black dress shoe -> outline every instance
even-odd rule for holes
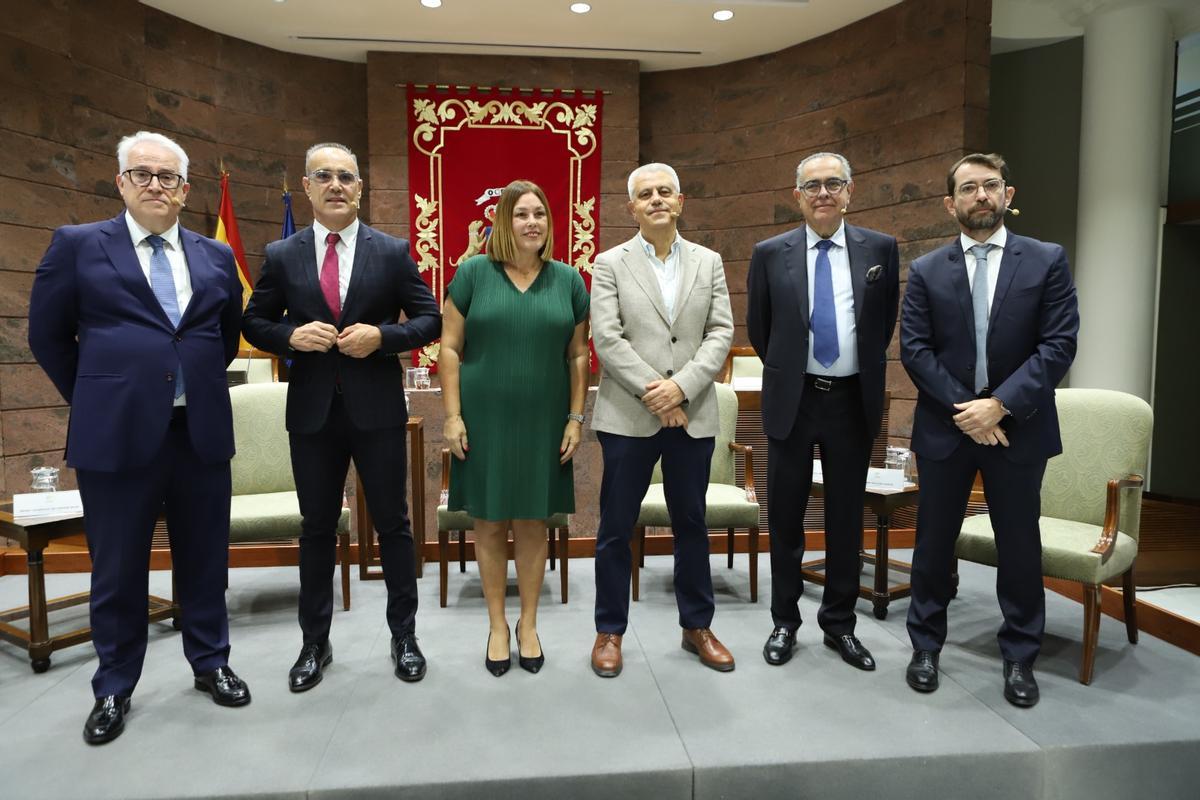
[[[1040,700],[1040,691],[1031,666],[1012,661],[1005,660],[1004,665],[1004,698],[1016,707],[1032,707]]]
[[[415,633],[409,633],[391,640],[391,657],[395,664],[395,676],[404,682],[415,682],[420,680],[426,675],[426,660],[417,643]]]
[[[938,687],[939,681],[938,665],[939,661],[939,652],[927,650],[915,650],[906,671],[906,680],[909,686],[918,691],[927,693],[935,691]]]
[[[310,689],[320,683],[323,677],[323,671],[332,661],[332,648],[328,639],[321,643],[305,644],[302,648],[299,655],[288,676],[289,688],[292,692],[302,692]]]
[[[517,631],[518,661],[521,668],[531,673],[537,674],[543,666],[545,661],[544,650],[537,657],[526,657],[520,653],[520,620],[517,621]],[[540,652],[541,650],[540,636],[536,636]]]
[[[763,654],[766,664],[777,666],[787,663],[792,656],[796,638],[795,631],[780,626],[773,629],[763,648]]]
[[[242,706],[250,703],[251,697],[248,687],[228,666],[222,666],[206,674],[195,676],[194,684],[196,689],[209,693],[215,703],[222,706]]]
[[[824,644],[829,647],[838,651],[843,661],[859,669],[866,671],[874,671],[877,665],[871,654],[853,634],[845,634],[837,637],[827,633],[824,636]]]
[[[94,706],[85,723],[83,730],[84,741],[89,744],[96,745],[108,742],[116,738],[123,732],[125,715],[130,711],[131,703],[130,698],[117,695],[110,695],[96,699]]]
[[[511,654],[507,658],[496,660],[491,659],[489,655],[490,647],[491,632],[489,631],[488,641],[485,650],[485,667],[494,677],[499,677],[506,673],[511,668]],[[508,635],[506,627],[506,639]]]

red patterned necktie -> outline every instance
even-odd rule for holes
[[[339,278],[340,268],[336,245],[340,240],[340,234],[331,232],[326,237],[327,246],[322,265],[320,276],[320,286],[327,304],[336,322],[340,316],[341,306],[339,288]]]

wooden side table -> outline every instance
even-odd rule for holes
[[[409,478],[411,485],[411,500],[409,510],[414,543],[415,570],[418,578],[423,577],[424,553],[423,545],[426,541],[425,500],[424,421],[423,416],[409,416],[406,429],[409,441]],[[376,531],[362,491],[360,481],[356,498],[356,511],[359,552],[359,580],[378,580],[384,577],[380,558],[377,551]]]
[[[860,585],[859,596],[872,602],[875,617],[881,620],[887,618],[889,601],[911,596],[911,582],[904,582],[892,585],[889,580],[889,573],[894,571],[906,576],[911,574],[911,563],[888,559],[888,538],[891,516],[896,510],[917,505],[919,495],[918,486],[912,485],[902,490],[882,490],[866,488],[864,505],[876,515],[876,549],[874,555],[866,552],[861,553],[861,561],[875,565],[873,581],[870,585]],[[821,585],[825,583],[825,558],[802,563],[801,572],[805,579]],[[813,482],[812,495],[823,497],[823,484]]]
[[[41,517],[17,522],[13,519],[11,502],[0,504],[0,535],[17,541],[27,553],[29,605],[0,612],[0,639],[16,644],[28,651],[33,672],[43,673],[51,666],[50,653],[91,640],[91,627],[84,627],[53,637],[49,635],[48,612],[90,602],[90,591],[48,600],[46,596],[43,551],[53,540],[84,533],[83,515],[67,517]],[[177,622],[179,607],[174,601],[151,595],[148,599],[150,622],[171,618]],[[29,619],[28,632],[9,623],[21,619]]]

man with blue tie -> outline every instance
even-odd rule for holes
[[[33,354],[71,408],[65,459],[76,470],[92,567],[90,611],[92,638],[100,662],[92,681],[96,701],[83,729],[84,740],[95,745],[119,737],[142,667],[147,641],[147,585],[151,539],[156,519],[165,512],[170,539],[184,653],[194,672],[194,685],[220,705],[237,706],[251,702],[248,688],[228,666],[228,623],[224,592],[227,580],[233,432],[225,369],[238,350],[242,293],[231,248],[182,228],[177,221],[189,191],[187,154],[175,142],[160,134],[141,131],[119,141],[116,183],[127,209],[113,220],[58,228],[37,271],[30,300],[29,343]]]
[[[938,687],[939,656],[947,634],[946,608],[953,595],[954,548],[976,474],[981,473],[998,553],[997,592],[1004,620],[997,638],[1003,659],[1004,697],[1015,706],[1030,707],[1038,702],[1039,690],[1032,667],[1040,649],[1045,616],[1039,523],[1041,483],[1047,460],[1062,451],[1053,392],[1075,358],[1079,320],[1076,292],[1063,247],[1007,232],[1003,219],[1015,193],[1005,161],[997,154],[974,153],[959,160],[948,171],[945,207],[960,225],[960,237],[912,263],[901,319],[901,359],[918,390],[912,437],[920,478],[920,499],[907,626],[914,651],[905,679],[914,690],[930,693]]]
[[[849,161],[835,153],[818,153],[804,158],[797,167],[794,193],[806,225],[756,244],[751,258],[748,279],[747,327],[750,341],[763,362],[762,419],[767,438],[773,629],[762,651],[767,664],[779,666],[790,660],[801,621],[798,603],[803,590],[801,567],[805,549],[804,519],[813,479],[813,447],[820,445],[825,505],[826,582],[818,617],[825,645],[837,651],[845,662],[861,670],[875,670],[875,660],[855,635],[864,495],[871,445],[880,428],[886,378],[886,351],[894,331],[898,311],[899,263],[895,238],[843,222],[854,188]]]

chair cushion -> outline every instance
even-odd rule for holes
[[[1039,521],[1042,544],[1042,572],[1044,576],[1096,584],[1126,572],[1132,564],[1137,554],[1137,541],[1123,533],[1118,533],[1116,546],[1108,562],[1102,565],[1100,555],[1089,552],[1099,539],[1102,527],[1070,520],[1041,517]],[[996,566],[997,560],[994,536],[989,515],[978,515],[965,519],[956,547],[956,557],[969,561]]]
[[[236,495],[231,498],[230,543],[298,538],[301,533],[301,517],[296,491],[260,494]],[[350,518],[350,509],[343,508],[337,526],[337,534],[349,532]]]
[[[465,511],[449,511],[447,505],[439,505],[437,511],[438,531],[450,531],[473,530],[473,518]],[[564,513],[552,515],[546,522],[548,528],[569,528],[569,515]]]
[[[721,483],[710,483],[706,491],[706,505],[705,522],[708,529],[729,528],[746,528],[759,526],[759,504],[747,500],[743,487]],[[667,527],[671,525],[662,484],[651,484],[642,503],[637,522],[637,526]]]

